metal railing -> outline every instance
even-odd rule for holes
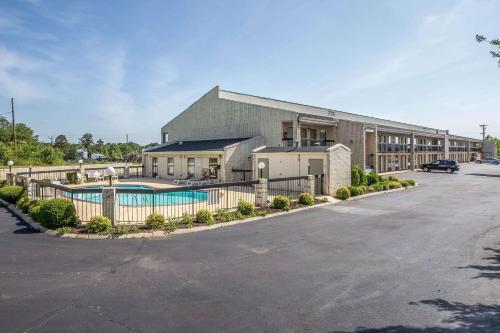
[[[449,151],[452,152],[467,152],[468,150],[467,146],[449,146]]]
[[[411,146],[410,144],[406,144],[386,143],[378,143],[378,152],[384,153],[385,152],[411,152]]]
[[[300,194],[306,191],[307,180],[307,176],[299,176],[297,177],[278,178],[272,179],[268,179],[268,197],[271,202],[274,196],[288,196],[291,200],[296,200],[299,198]]]
[[[186,214],[194,217],[200,209],[206,209],[213,213],[220,209],[230,210],[235,209],[240,201],[245,201],[255,203],[255,187],[259,180],[252,181],[236,182],[200,186],[196,186],[162,189],[146,189],[142,190],[117,188],[116,192],[117,198],[117,223],[143,223],[148,215],[152,213],[159,213],[168,218],[179,218]]]
[[[115,224],[142,224],[151,213],[160,213],[167,218],[179,218],[186,214],[194,217],[200,209],[206,209],[213,213],[220,209],[232,210],[236,209],[240,201],[256,203],[256,188],[259,180],[223,183],[207,185],[158,189],[154,188],[127,188],[115,187],[114,210]],[[70,187],[53,183],[43,180],[31,179],[29,192],[31,200],[44,200],[56,198],[61,198],[69,200],[74,204],[77,215],[82,222],[88,222],[92,217],[103,215],[103,206],[109,204],[103,193],[103,186],[99,185],[80,187]],[[272,201],[275,196],[282,195],[287,196],[292,200],[297,200],[300,193],[308,191],[308,176],[268,179],[268,200]],[[21,185],[28,181],[28,177],[16,176],[15,181]],[[318,194],[322,191],[322,181],[317,181],[319,185],[315,188]],[[320,175],[316,180],[322,180],[324,176]]]
[[[301,142],[301,146],[333,146],[335,142],[335,140],[320,139],[301,139],[300,142]],[[281,140],[286,142],[286,146],[293,146],[294,144],[294,139],[292,138],[284,138]]]
[[[64,183],[68,181],[67,177],[67,173],[74,172],[78,172],[80,169],[57,169],[55,170],[32,171],[23,172],[19,172],[15,175],[28,177],[36,180],[57,181]]]
[[[415,151],[418,152],[442,152],[444,148],[443,146],[439,145],[426,145],[418,144],[416,145],[415,146]]]
[[[40,180],[32,179],[30,184],[31,188],[31,200],[46,200],[56,198],[60,198],[70,200],[73,204],[76,210],[76,214],[82,222],[88,222],[92,217],[102,215],[102,189],[97,187],[93,188],[71,188],[66,186],[54,184]]]

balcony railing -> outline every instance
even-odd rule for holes
[[[382,153],[391,152],[411,152],[411,146],[410,144],[406,144],[386,143],[379,143],[378,146],[378,152]]]
[[[335,141],[336,140],[316,139],[301,139],[300,142],[301,142],[301,146],[330,146],[334,145]],[[283,138],[282,141],[284,141],[286,146],[293,146],[294,144],[294,139],[292,138]]]
[[[470,150],[472,152],[476,152],[480,151],[481,148],[479,147],[471,147]]]
[[[443,146],[439,145],[426,145],[418,144],[416,145],[415,146],[415,151],[418,152],[442,152],[443,150]]]
[[[449,151],[452,152],[466,152],[468,151],[466,146],[449,146]]]

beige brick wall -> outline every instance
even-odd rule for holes
[[[351,151],[346,146],[340,145],[335,145],[329,155],[329,170],[330,175],[329,178],[328,194],[333,195],[337,189],[343,186],[351,186]]]
[[[353,165],[359,165],[363,169],[365,169],[365,132],[364,125],[360,123],[353,122],[341,120],[338,123],[336,134],[337,132],[336,142],[341,144],[345,146],[351,150],[352,154],[351,160]]]

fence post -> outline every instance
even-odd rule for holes
[[[29,199],[31,200],[33,198],[32,193],[32,189],[31,178],[29,177],[27,177],[24,179],[23,186],[25,189]]]
[[[130,177],[129,166],[125,166],[124,169],[123,177],[124,179],[128,179]]]
[[[255,190],[256,191],[255,196],[255,204],[260,207],[265,207],[267,206],[268,194],[268,180],[266,179],[262,179],[261,177],[256,185]]]
[[[315,196],[315,176],[313,175],[308,175],[307,178],[304,192],[311,194],[313,196]]]
[[[14,179],[15,174],[11,172],[7,172],[6,175],[6,180],[9,185],[14,185]]]
[[[111,220],[113,226],[115,226],[117,221],[116,220],[116,213],[117,209],[116,204],[116,189],[113,187],[104,187],[102,191],[102,211],[103,215]]]

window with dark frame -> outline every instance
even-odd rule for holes
[[[217,178],[218,176],[218,159],[216,158],[209,158],[209,178]]]

